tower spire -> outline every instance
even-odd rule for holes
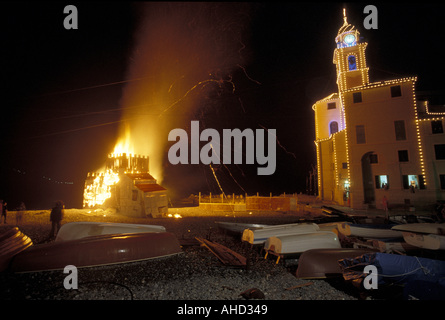
[[[348,25],[346,24],[348,24],[347,19],[346,12],[346,8],[343,8],[343,14],[344,24]]]

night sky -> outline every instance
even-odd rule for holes
[[[0,198],[6,200],[11,210],[23,200],[29,210],[50,208],[56,200],[62,199],[68,208],[80,208],[86,174],[102,166],[115,145],[121,118],[122,93],[129,80],[128,72],[129,62],[136,45],[135,32],[144,17],[141,8],[144,2],[73,2],[13,2],[2,3],[1,38],[2,87],[0,137],[2,150],[0,178]],[[313,103],[336,91],[335,66],[332,62],[336,33],[343,23],[342,8],[346,6],[349,23],[355,25],[368,45],[366,53],[371,82],[407,76],[418,76],[417,90],[434,92],[435,103],[444,104],[444,34],[445,28],[444,5],[404,3],[375,4],[378,10],[378,30],[366,30],[363,25],[365,3],[241,3],[244,17],[241,39],[244,45],[241,64],[232,66],[230,72],[226,71],[235,86],[235,91],[222,87],[220,92],[202,91],[198,106],[186,114],[185,124],[197,119],[208,128],[223,129],[268,128],[277,130],[277,168],[273,176],[256,176],[258,164],[239,166],[213,166],[225,193],[274,194],[305,192],[307,174],[315,160]],[[172,197],[186,197],[193,193],[220,193],[210,168],[204,165],[170,165],[165,155],[163,184],[171,193]],[[77,30],[66,30],[62,24],[66,16],[62,9],[71,3],[78,8],[79,26]]]

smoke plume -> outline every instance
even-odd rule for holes
[[[231,73],[246,62],[245,52],[246,36],[248,30],[250,6],[248,3],[185,3],[181,2],[169,3],[157,3],[150,2],[135,4],[140,19],[138,28],[134,38],[134,48],[129,59],[127,79],[130,80],[124,89],[121,102],[123,123],[119,136],[131,141],[126,145],[131,145],[129,152],[146,155],[150,158],[150,173],[161,183],[163,178],[163,163],[166,152],[168,132],[172,129],[190,124],[190,114],[200,105],[200,101],[207,92],[214,90],[220,90],[231,81]]]

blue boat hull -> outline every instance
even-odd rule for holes
[[[373,265],[377,268],[379,285],[392,284],[411,285],[416,282],[428,283],[433,287],[442,287],[445,276],[445,261],[436,260],[412,256],[406,256],[393,254],[379,253],[370,253],[351,259],[343,259],[338,261],[342,270],[344,279],[347,280],[355,280],[362,281],[368,274],[362,273],[366,265]],[[441,299],[444,297],[432,297],[435,299]]]

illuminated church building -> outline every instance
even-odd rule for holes
[[[313,107],[315,118],[318,189],[318,195],[322,200],[330,201],[357,209],[374,208],[383,209],[383,198],[386,197],[390,205],[422,207],[433,204],[438,200],[445,199],[445,137],[443,129],[445,110],[443,106],[437,107],[429,106],[427,101],[417,101],[415,87],[416,77],[411,77],[375,82],[369,81],[365,52],[368,44],[362,41],[358,30],[348,22],[344,13],[344,22],[335,38],[336,46],[333,57],[333,62],[336,66],[338,91],[315,103]]]

